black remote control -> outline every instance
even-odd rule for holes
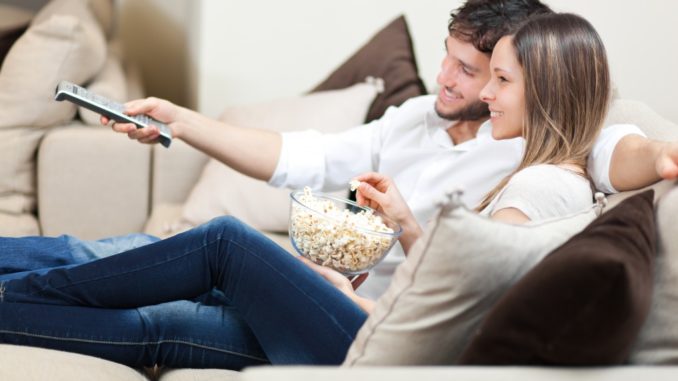
[[[58,85],[55,91],[55,100],[60,101],[67,100],[104,116],[117,122],[128,123],[133,123],[139,128],[143,128],[151,124],[158,127],[160,133],[159,142],[165,147],[169,147],[172,140],[172,136],[171,131],[167,125],[146,115],[138,115],[132,116],[124,114],[124,105],[110,100],[102,96],[90,92],[82,87],[67,81],[61,81]]]

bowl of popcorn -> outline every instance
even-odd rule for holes
[[[298,253],[317,264],[329,267],[345,275],[357,275],[368,271],[382,260],[397,240],[402,231],[398,223],[370,208],[361,206],[352,201],[324,194],[311,192],[310,188],[306,187],[302,190],[291,192],[289,233],[292,244]]]

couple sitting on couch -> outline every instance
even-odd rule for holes
[[[421,225],[435,212],[435,201],[451,183],[465,186],[464,202],[490,218],[517,224],[570,214],[591,207],[593,186],[606,192],[643,186],[659,179],[678,175],[666,152],[673,146],[646,141],[634,126],[611,126],[601,130],[610,100],[611,86],[605,50],[596,30],[585,20],[572,14],[556,14],[537,0],[470,0],[452,14],[446,45],[447,51],[438,80],[441,89],[438,95],[415,98],[388,112],[381,120],[336,135],[324,136],[308,131],[283,135],[222,125],[198,114],[155,98],[130,102],[127,111],[132,114],[145,113],[169,123],[173,135],[245,173],[279,186],[329,189],[344,186],[355,176],[362,182],[357,193],[359,202],[379,209],[402,225],[401,246],[405,253],[422,233]],[[165,240],[131,248],[126,238],[111,241],[119,254],[92,261],[111,252],[97,249],[101,243],[82,242],[70,237],[1,239],[0,247],[9,251],[0,267],[0,342],[45,347],[88,354],[134,366],[213,367],[236,369],[255,364],[339,364],[374,305],[370,300],[383,292],[396,264],[404,258],[392,252],[364,283],[359,296],[346,278],[331,270],[294,257],[256,231],[231,218],[218,218],[204,225]],[[137,130],[131,125],[116,124],[113,128],[147,144],[157,140],[157,128]]]

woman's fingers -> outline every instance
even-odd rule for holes
[[[366,205],[374,209],[376,209],[387,201],[386,195],[366,182],[361,182],[360,186],[357,188],[356,197],[357,200],[360,205]]]

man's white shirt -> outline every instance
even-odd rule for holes
[[[469,208],[475,208],[487,193],[518,166],[521,160],[524,143],[522,138],[496,140],[491,137],[491,125],[489,120],[479,128],[476,138],[455,145],[446,131],[454,122],[440,118],[434,110],[435,95],[412,98],[397,108],[391,107],[380,120],[339,133],[325,135],[313,130],[283,133],[281,154],[275,171],[268,183],[273,186],[297,189],[308,186],[317,191],[334,191],[348,188],[348,182],[357,175],[367,172],[379,172],[392,178],[420,224],[424,226],[434,214],[446,191],[457,187],[465,190],[462,199]],[[588,169],[597,189],[607,193],[616,192],[609,181],[609,168],[614,148],[621,138],[630,134],[643,134],[638,127],[631,125],[614,125],[603,129],[593,148],[589,161]],[[405,259],[401,246],[396,245],[381,264],[375,267],[358,292],[365,297],[376,298],[386,290],[397,265]]]

